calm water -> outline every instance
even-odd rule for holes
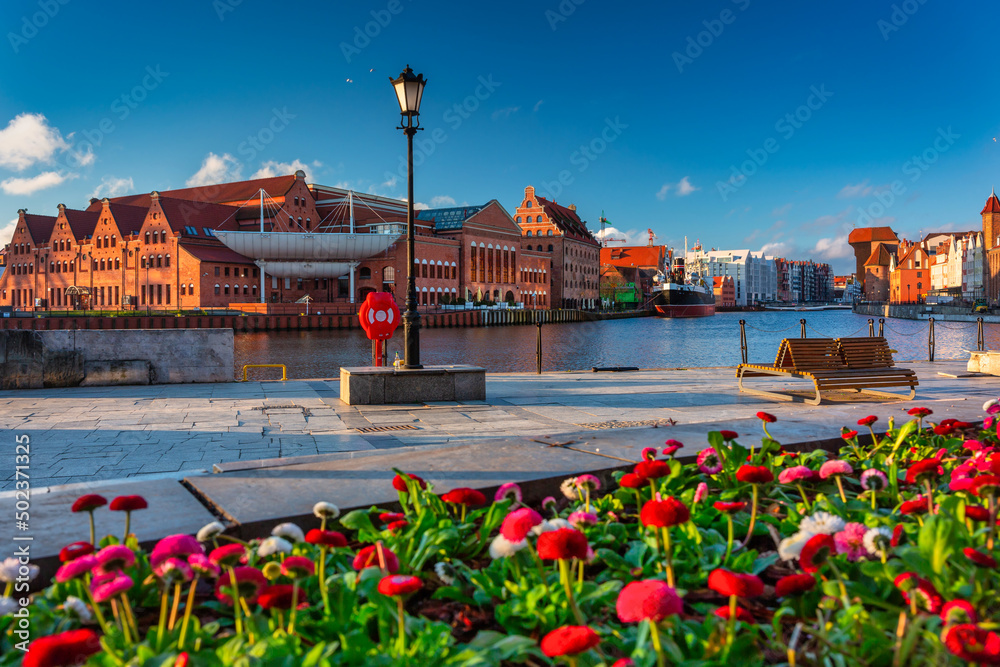
[[[772,362],[781,338],[800,336],[799,319],[806,319],[808,337],[839,337],[868,335],[867,317],[846,311],[822,311],[814,312],[770,312],[720,313],[713,317],[693,319],[663,319],[654,317],[584,323],[543,325],[544,370],[584,370],[596,366],[635,366],[643,368],[734,366],[740,363],[739,319],[746,319],[750,362]],[[289,378],[337,377],[339,367],[370,364],[370,343],[360,329],[349,330],[235,334],[235,358],[237,370],[247,363],[286,363]],[[484,366],[489,372],[529,372],[535,370],[536,329],[533,325],[481,328],[421,329],[421,361],[425,364],[463,363]],[[885,333],[898,361],[927,359],[927,321],[887,320]],[[976,349],[976,323],[937,322],[935,328],[935,359],[968,359],[967,350]],[[1000,324],[985,324],[986,349],[1000,349]],[[402,328],[389,343],[389,361],[398,350],[402,358]]]

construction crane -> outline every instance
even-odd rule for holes
[[[627,239],[606,238],[606,227],[609,223],[602,209],[602,214],[600,219],[601,227],[601,243],[602,247],[607,247],[608,241],[627,243]]]
[[[659,237],[654,233],[652,229],[647,229],[648,235],[648,246],[651,247],[654,245],[654,240]]]

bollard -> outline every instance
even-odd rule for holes
[[[880,337],[884,337],[883,329],[884,325],[884,318],[879,318],[879,322],[878,335]]]
[[[805,338],[807,337],[806,330],[806,321],[804,318],[800,320],[801,333],[800,337],[804,339]]]
[[[934,319],[932,316],[929,320],[928,347],[929,349],[929,361],[934,362],[934,349],[935,345],[934,332]]]
[[[742,363],[744,364],[748,363],[748,352],[746,335],[745,330],[745,320],[741,319],[739,322],[740,328],[740,339]]]
[[[871,318],[868,319],[869,333],[869,337],[874,337],[874,320]]]
[[[977,320],[978,328],[977,343],[977,347],[979,351],[984,351],[984,336],[983,323],[984,321],[982,317],[978,317]]]
[[[536,348],[537,370],[537,374],[542,374],[542,326],[541,317],[536,317],[537,337]]]

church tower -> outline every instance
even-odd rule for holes
[[[994,190],[986,201],[985,205],[981,212],[982,218],[984,241],[984,246],[987,251],[993,248],[1000,246],[1000,216],[1000,202]]]

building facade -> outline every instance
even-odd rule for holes
[[[774,258],[765,256],[761,253],[744,249],[740,250],[692,250],[687,252],[685,265],[688,273],[698,272],[707,282],[710,278],[730,276],[734,280],[735,290],[735,301],[737,306],[749,306],[777,300],[778,284],[777,264]]]

